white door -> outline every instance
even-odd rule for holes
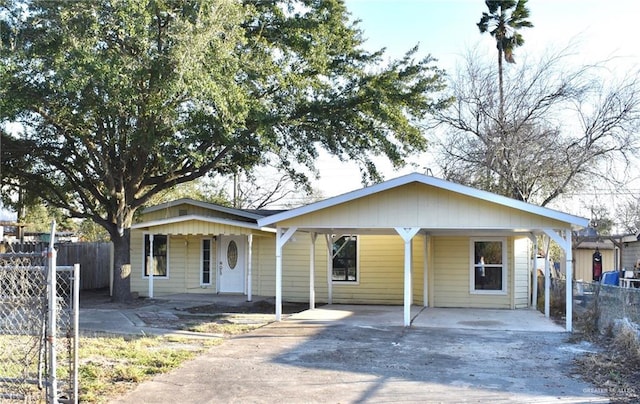
[[[218,284],[219,286],[218,291],[221,293],[244,293],[245,263],[245,236],[222,236],[218,260]]]

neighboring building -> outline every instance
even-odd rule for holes
[[[578,281],[589,282],[593,282],[593,259],[594,253],[599,252],[601,256],[602,269],[602,273],[617,270],[616,259],[618,252],[613,242],[607,239],[603,239],[598,241],[583,241],[574,246],[574,250],[573,254],[574,260],[574,279]]]
[[[279,320],[281,300],[317,302],[367,304],[405,304],[405,325],[409,325],[408,308],[412,303],[435,307],[464,307],[512,309],[531,306],[533,261],[531,251],[535,235],[545,234],[569,252],[567,259],[571,263],[571,232],[587,225],[589,220],[420,174],[411,174],[288,211],[262,212],[233,209],[187,199],[182,199],[145,209],[131,231],[131,290],[143,296],[159,296],[180,293],[235,293],[276,297],[276,316]],[[572,328],[569,314],[566,328]],[[570,298],[566,312],[571,313]],[[148,277],[151,266],[155,275]]]

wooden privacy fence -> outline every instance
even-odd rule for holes
[[[59,243],[55,244],[57,252],[57,260],[56,264],[59,266],[72,266],[75,264],[80,264],[80,290],[86,290],[104,288],[110,286],[110,272],[112,268],[113,258],[113,250],[112,243],[108,242],[80,242],[76,243]],[[5,252],[42,252],[48,247],[47,243],[38,243],[25,243],[21,244],[17,243],[0,245],[0,253]]]

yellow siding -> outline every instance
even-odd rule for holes
[[[513,240],[514,250],[514,277],[513,293],[514,299],[514,308],[524,308],[529,307],[530,298],[529,297],[530,292],[529,289],[531,273],[530,242],[529,238],[517,238]]]
[[[417,235],[412,241],[412,283],[413,303],[415,304],[424,305],[424,259],[425,237],[424,235]]]
[[[470,293],[470,237],[433,237],[433,249],[434,263],[433,267],[434,297],[434,306],[439,307],[507,308],[511,307],[511,299],[512,287],[508,286],[512,283],[512,275],[513,259],[512,254],[513,248],[511,243],[507,242],[507,295],[486,295]]]
[[[510,308],[512,300],[516,308],[526,305],[528,292],[526,274],[512,277],[513,262],[520,270],[528,268],[525,242],[516,241],[516,249],[511,242],[507,242],[508,258],[507,295],[470,295],[469,290],[469,237],[439,237],[431,236],[429,244],[429,279],[431,304],[440,307],[477,307]],[[332,283],[333,303],[403,304],[404,292],[404,243],[399,235],[380,236],[360,235],[359,240],[359,280],[358,284]],[[154,278],[154,297],[178,293],[216,293],[216,270],[215,265],[212,275],[212,285],[206,288],[200,286],[200,253],[202,236],[181,236],[171,235],[169,239],[169,279]],[[283,301],[309,302],[310,235],[299,231],[283,248]],[[252,260],[252,294],[259,296],[275,296],[275,237],[254,237]],[[419,234],[412,241],[412,290],[414,304],[423,304],[424,264],[425,237]],[[131,240],[132,258],[131,290],[148,297],[148,279],[143,277],[142,264],[143,234],[142,230],[133,230]],[[327,246],[323,235],[319,235],[316,241],[315,270],[315,288],[316,302],[320,304],[328,302],[327,267]]]
[[[332,282],[332,294],[334,303],[402,304],[404,293],[404,242],[398,234],[394,236],[359,236],[359,282],[355,283]],[[309,301],[310,235],[303,233],[296,233],[294,242],[288,242],[283,249],[283,300],[288,301]],[[254,269],[254,294],[273,296],[275,292],[275,239],[265,239],[258,251],[254,249],[254,256],[261,260],[259,272]],[[320,235],[316,241],[315,270],[315,288],[316,302],[325,304],[328,300],[327,267],[327,248],[324,236]],[[413,285],[414,301],[422,305],[423,273],[422,266],[424,238],[418,235],[413,241]]]
[[[427,229],[511,229],[550,228],[564,228],[568,225],[562,222],[461,194],[423,184],[411,183],[398,188],[392,189],[318,211],[291,220],[278,223],[282,227],[296,226],[301,227],[324,227],[329,226],[348,228],[391,228],[399,226],[421,227]]]
[[[334,303],[358,303],[387,304],[402,304],[404,292],[404,243],[400,235],[394,236],[360,236],[359,241],[360,266],[359,271],[359,284],[333,282],[333,297]]]

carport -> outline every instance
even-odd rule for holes
[[[537,252],[536,236],[543,235],[549,240],[553,240],[564,250],[566,278],[572,280],[572,231],[587,226],[587,219],[526,203],[422,174],[414,173],[365,188],[288,211],[259,219],[258,226],[276,226],[276,280],[276,321],[281,320],[282,308],[283,246],[298,232],[308,233],[311,239],[309,270],[309,299],[311,308],[315,307],[315,252],[318,236],[324,236],[327,248],[327,279],[328,303],[332,304],[332,288],[331,265],[333,254],[332,241],[336,235],[396,235],[402,238],[404,246],[404,268],[403,325],[411,326],[413,254],[412,242],[418,234],[423,238],[422,287],[423,307],[429,306],[429,292],[439,285],[430,285],[431,273],[441,270],[429,258],[439,252],[431,242],[432,238],[451,236],[495,238],[519,237],[528,238]],[[572,287],[567,287],[566,292],[566,331],[572,330]],[[530,265],[525,278],[527,295],[536,296],[536,282],[531,282],[530,272],[534,255],[529,253]],[[507,268],[504,262],[503,279],[507,280],[507,272],[512,271],[510,284],[502,286],[503,290],[515,287],[516,270]],[[547,267],[545,287],[545,313],[548,318],[549,292],[549,271]],[[458,284],[459,290],[465,290],[470,284]],[[535,302],[527,301],[527,305],[535,306]],[[453,254],[467,254],[454,250]]]

